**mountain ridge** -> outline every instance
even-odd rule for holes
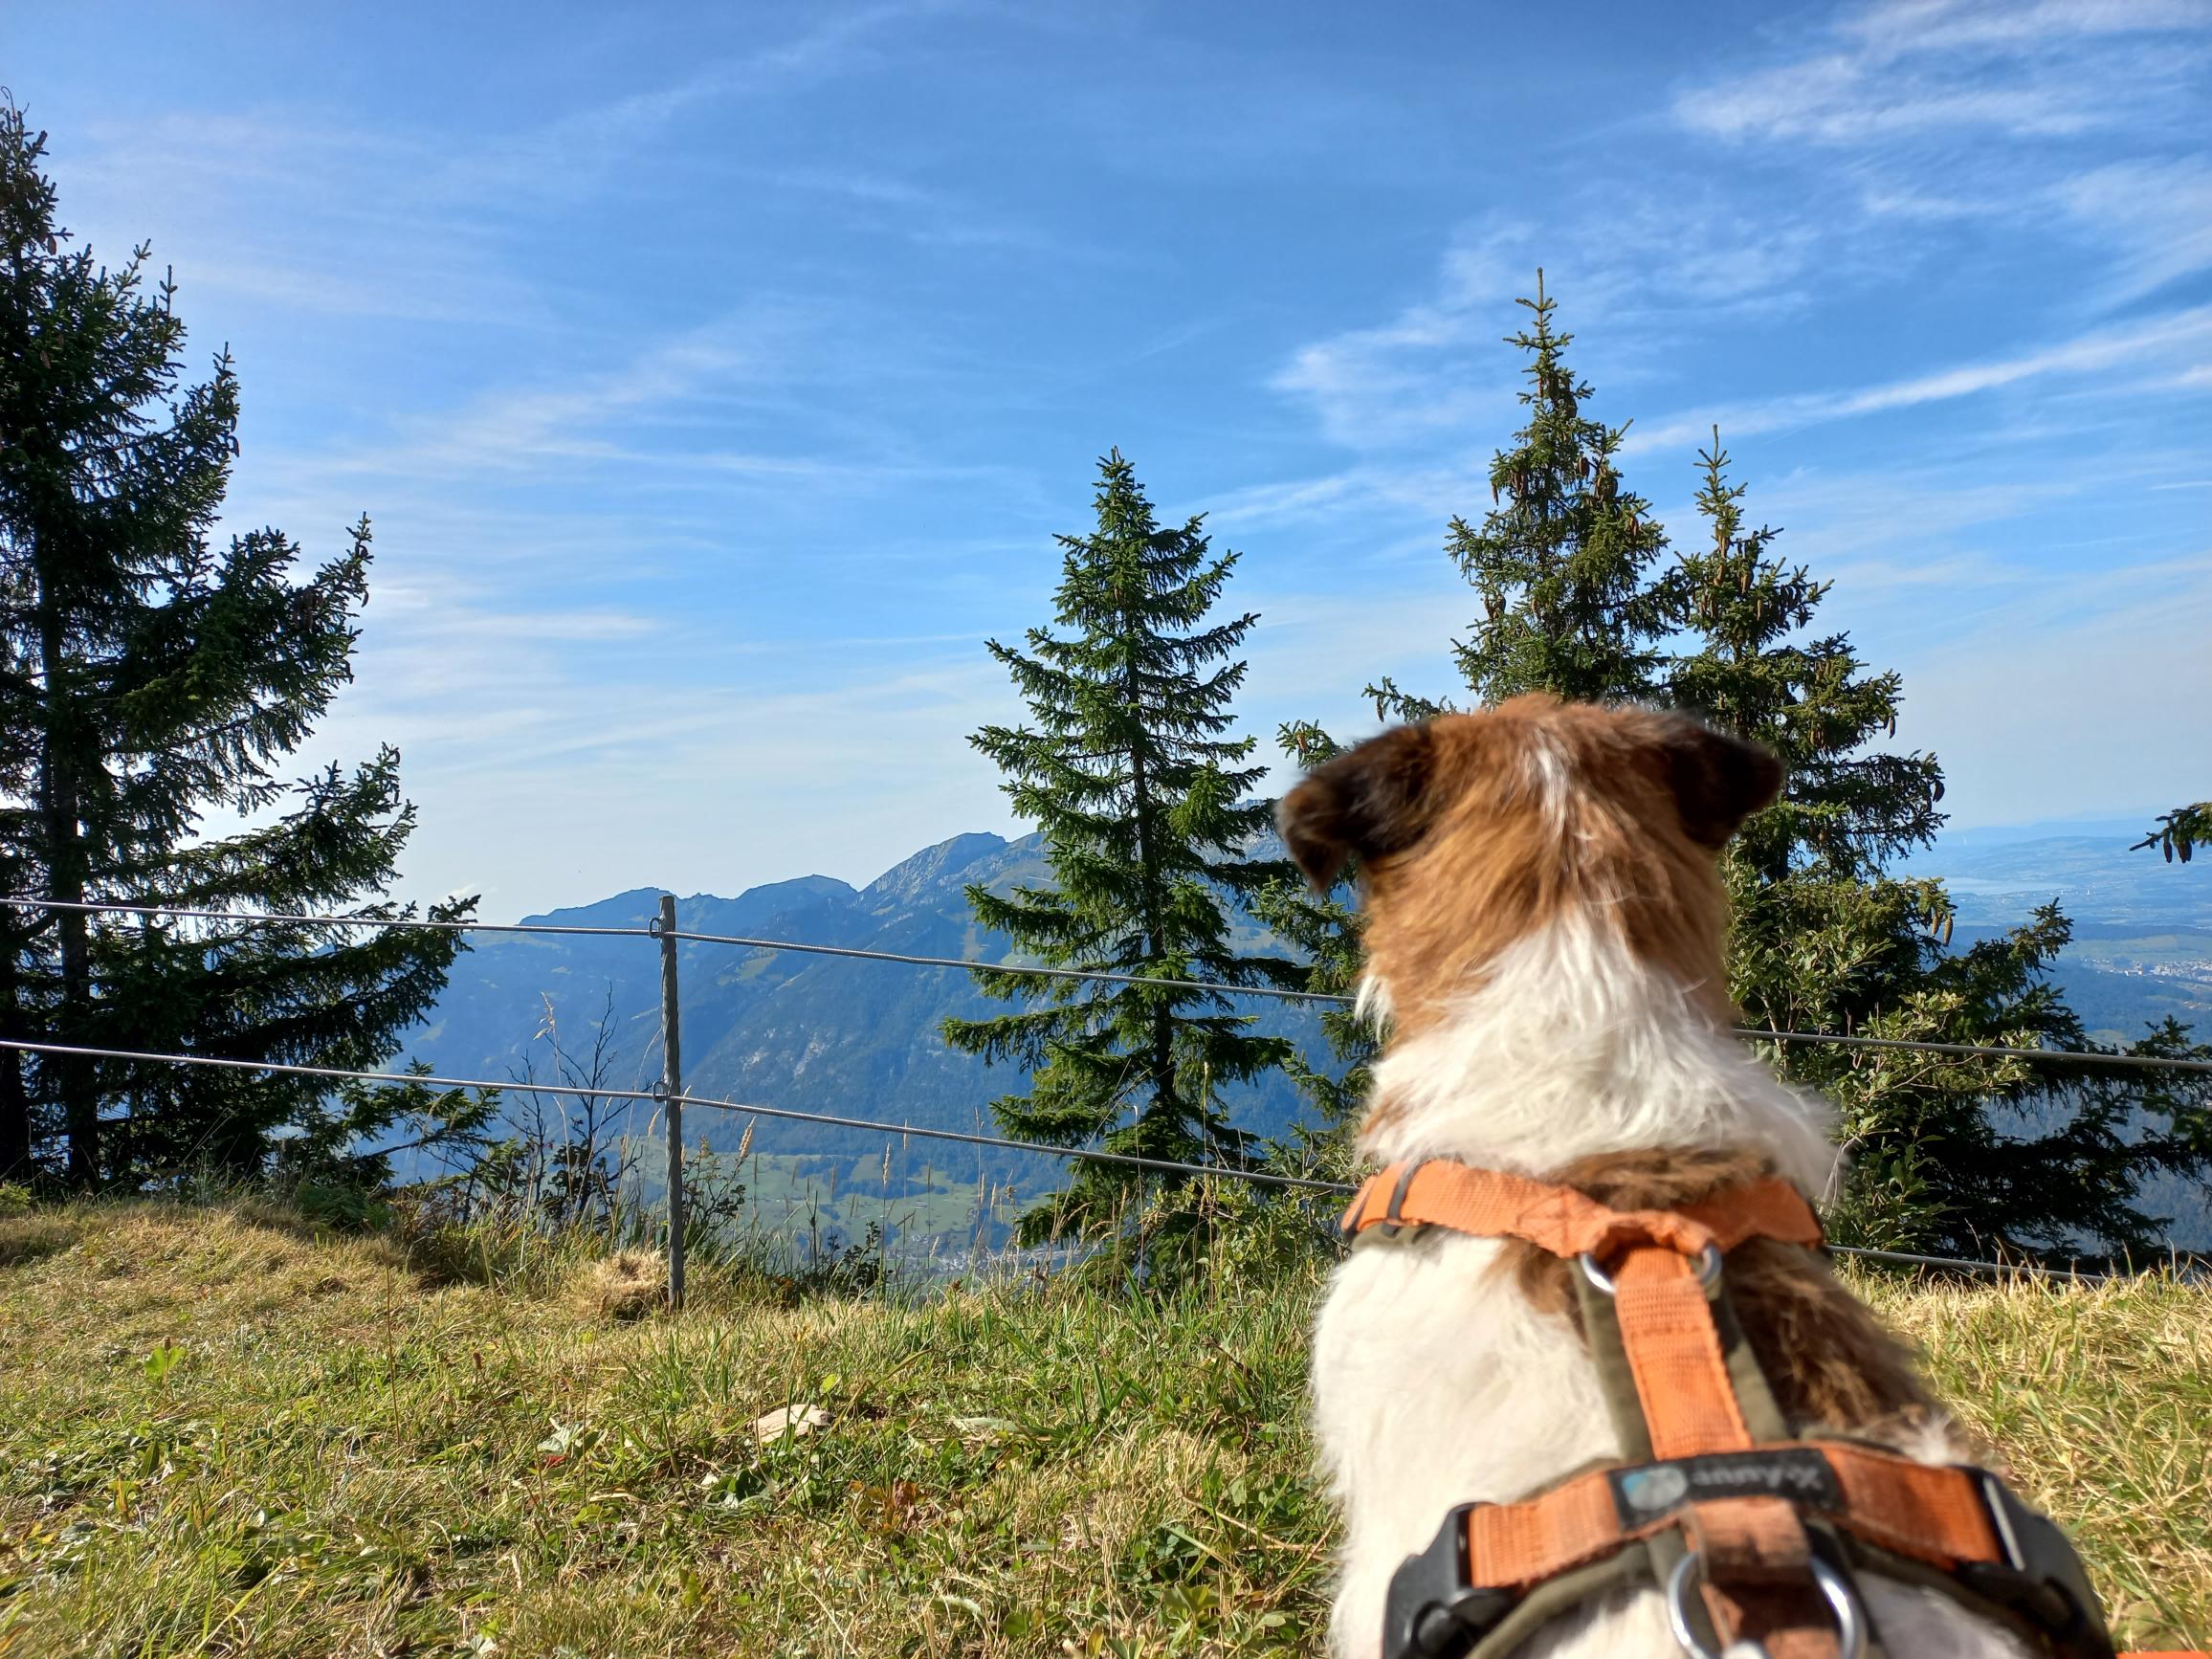
[[[992,1133],[989,1101],[1024,1087],[1023,1073],[950,1051],[939,1035],[943,1020],[1006,1012],[961,970],[684,941],[677,952],[687,1085],[695,1095],[933,1128]],[[2056,835],[2029,844],[2007,838],[1942,845],[1905,863],[1902,874],[1941,874],[1954,885],[1961,943],[2018,922],[2046,896],[2063,899],[2078,929],[2053,974],[2092,1033],[2108,1041],[2135,1038],[2147,1021],[2172,1013],[2212,1033],[2212,865],[2168,866],[2103,836]],[[550,1080],[555,1040],[573,1056],[604,1011],[613,1019],[610,1087],[651,1088],[658,1081],[659,948],[645,939],[525,934],[480,936],[456,962],[446,991],[409,1053],[449,1075]],[[919,849],[863,886],[818,874],[756,885],[729,897],[702,892],[676,899],[679,930],[982,962],[1008,960],[1007,943],[976,925],[965,894],[971,884],[1001,893],[1051,880],[1040,837],[966,831]],[[836,1161],[859,1180],[862,1161],[880,1161],[895,1135],[756,1119],[754,1149]],[[660,889],[639,888],[525,918],[549,925],[645,927],[658,913]],[[1058,1167],[1032,1155],[941,1148],[930,1167],[1037,1189]],[[1303,1100],[1279,1075],[1231,1100],[1232,1118],[1263,1136],[1279,1136],[1303,1117]],[[1309,1006],[1246,1003],[1261,1029],[1289,1036],[1318,1061],[1327,1059],[1316,1014]],[[744,1134],[742,1115],[701,1110],[687,1119],[687,1137],[726,1151]],[[1267,949],[1275,942],[1246,917],[1237,925],[1239,948]]]

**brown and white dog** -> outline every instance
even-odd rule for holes
[[[1674,715],[1528,697],[1389,732],[1316,769],[1284,799],[1279,823],[1291,853],[1323,889],[1356,857],[1362,879],[1367,962],[1360,1001],[1389,1028],[1360,1141],[1377,1163],[1438,1157],[1573,1185],[1616,1207],[1667,1207],[1775,1172],[1818,1199],[1837,1173],[1831,1108],[1781,1083],[1735,1037],[1722,962],[1727,910],[1715,854],[1745,817],[1773,801],[1782,777],[1774,756]],[[1317,1437],[1346,1529],[1330,1638],[1337,1659],[1375,1659],[1388,1585],[1403,1559],[1427,1547],[1451,1505],[1519,1499],[1620,1450],[1561,1262],[1516,1243],[1436,1231],[1401,1249],[1355,1250],[1337,1272],[1318,1320],[1312,1365]],[[1787,1416],[1882,1441],[1928,1462],[1958,1462],[1972,1451],[1929,1398],[1902,1346],[1812,1258],[1797,1249],[1754,1239],[1731,1253],[1728,1283],[1737,1315]],[[2025,1659],[2023,1646],[1940,1594],[1864,1576],[1863,1591],[1893,1659],[1941,1654]],[[1677,1655],[1656,1589],[1618,1591],[1545,1626],[1524,1648],[1531,1657]]]

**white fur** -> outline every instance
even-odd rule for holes
[[[1371,972],[1361,972],[1356,984],[1355,1014],[1379,1029],[1386,1027],[1392,1018],[1393,1009],[1388,987]]]
[[[1538,731],[1531,734],[1526,755],[1531,784],[1541,800],[1549,827],[1556,835],[1564,830],[1572,765],[1562,746],[1548,733]]]
[[[1594,1460],[1622,1455],[1584,1345],[1564,1318],[1537,1314],[1508,1275],[1490,1272],[1498,1243],[1434,1232],[1402,1247],[1357,1250],[1337,1272],[1317,1323],[1313,1361],[1316,1435],[1346,1528],[1329,1642],[1337,1659],[1376,1659],[1387,1582],[1405,1557],[1425,1548],[1452,1505],[1522,1498]],[[1778,1082],[1676,982],[1637,961],[1611,931],[1576,918],[1522,941],[1500,957],[1484,987],[1453,1003],[1447,1019],[1390,1050],[1376,1067],[1376,1093],[1394,1106],[1363,1142],[1378,1161],[1449,1156],[1479,1165],[1539,1175],[1587,1153],[1670,1146],[1760,1149],[1807,1191],[1825,1191],[1834,1172],[1830,1108]],[[1940,1595],[1861,1578],[1891,1659],[2024,1659],[2025,1650]],[[1623,1591],[1545,1627],[1522,1648],[1529,1659],[1677,1659],[1656,1590]],[[1939,1432],[1903,1450],[1940,1463],[1958,1455]],[[1361,1007],[1388,1006],[1388,988],[1370,981],[1361,987]]]
[[[1449,1156],[1535,1176],[1595,1153],[1673,1146],[1757,1148],[1808,1193],[1826,1193],[1836,1165],[1831,1107],[1781,1084],[1676,981],[1638,961],[1614,932],[1572,915],[1509,947],[1492,964],[1482,987],[1452,1002],[1441,1021],[1386,1051],[1374,1068],[1375,1095],[1394,1107],[1361,1147],[1378,1161]],[[1389,990],[1368,975],[1361,1003],[1389,1006]]]

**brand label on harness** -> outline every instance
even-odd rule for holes
[[[1613,1471],[1608,1478],[1623,1526],[1637,1529],[1667,1515],[1685,1504],[1711,1499],[1760,1496],[1780,1497],[1818,1509],[1840,1511],[1845,1506],[1833,1469],[1819,1451],[1805,1447],[1706,1455]]]

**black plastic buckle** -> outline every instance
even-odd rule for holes
[[[1364,1230],[1353,1234],[1354,1239],[1394,1243],[1402,1237],[1410,1238],[1417,1235],[1426,1224],[1405,1222],[1402,1218],[1402,1207],[1413,1178],[1423,1166],[1424,1161],[1414,1161],[1405,1166],[1394,1184],[1382,1220]],[[1355,1219],[1348,1214],[1347,1221]]]
[[[1513,1607],[1516,1599],[1507,1589],[1471,1587],[1467,1554],[1467,1517],[1478,1505],[1466,1503],[1449,1511],[1431,1544],[1421,1554],[1407,1557],[1392,1577],[1386,1600],[1382,1649],[1383,1659],[1462,1659]]]
[[[1975,1478],[2006,1559],[2005,1564],[1961,1562],[1956,1574],[1970,1589],[2027,1621],[2050,1639],[2054,1652],[2066,1659],[2114,1659],[2114,1648],[2101,1606],[2079,1558],[2064,1532],[2050,1519],[2024,1504],[1994,1473],[1970,1466],[1960,1466]]]

